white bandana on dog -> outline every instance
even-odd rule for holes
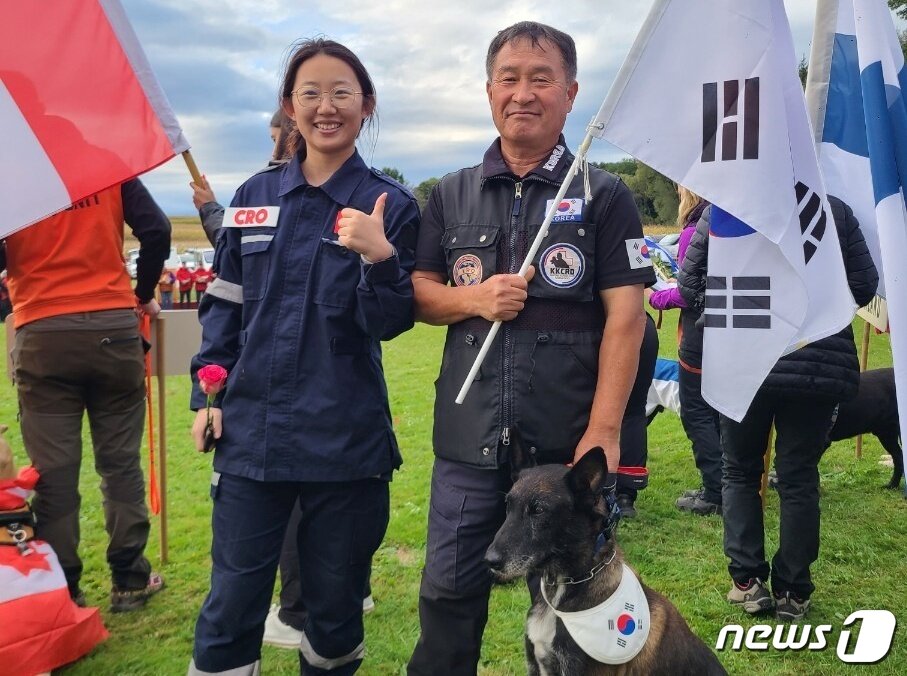
[[[631,660],[642,650],[648,637],[650,615],[648,603],[641,585],[636,576],[626,564],[622,564],[622,578],[614,594],[596,607],[576,612],[562,612],[552,607],[545,593],[545,583],[541,585],[542,596],[557,617],[561,619],[571,637],[584,652],[598,662],[614,665],[623,664]]]

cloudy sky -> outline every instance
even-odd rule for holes
[[[485,91],[484,59],[488,44],[497,31],[520,20],[537,20],[570,33],[577,42],[580,92],[565,131],[568,143],[574,148],[583,138],[586,126],[599,107],[653,0],[459,0],[455,2],[426,2],[408,0],[123,0],[126,12],[181,123],[201,171],[207,175],[219,199],[227,204],[238,184],[265,164],[272,150],[267,125],[276,106],[279,74],[290,45],[300,38],[323,36],[343,42],[361,57],[376,84],[380,122],[378,137],[360,141],[360,151],[372,166],[397,168],[411,185],[461,167],[476,164],[496,133],[491,121]],[[168,215],[193,214],[188,173],[181,158],[177,158],[143,177]],[[798,56],[808,54],[816,0],[785,0]],[[594,141],[589,157],[594,161],[610,161],[626,155],[603,141]],[[703,49],[707,35],[690,35],[690,49]]]

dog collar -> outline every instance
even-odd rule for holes
[[[650,621],[649,605],[639,580],[629,567],[622,563],[621,581],[611,596],[603,602],[592,608],[574,612],[559,611],[551,605],[545,592],[545,584],[541,585],[542,596],[546,603],[562,622],[573,640],[592,659],[605,664],[624,664],[636,657],[643,648],[648,637]]]

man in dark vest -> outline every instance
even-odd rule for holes
[[[420,593],[421,635],[409,665],[409,674],[476,674],[492,581],[482,559],[504,517],[503,497],[510,486],[509,448],[515,436],[539,463],[571,463],[595,446],[604,447],[610,469],[618,467],[621,420],[635,375],[645,323],[642,288],[655,282],[650,260],[634,256],[644,236],[631,191],[614,175],[592,168],[588,177],[592,198],[586,201],[582,175],[572,181],[526,280],[516,274],[573,161],[561,132],[578,90],[574,41],[561,31],[534,22],[522,22],[498,33],[488,49],[486,90],[499,138],[492,143],[480,165],[449,174],[434,188],[424,214],[418,240],[414,283],[417,318],[426,323],[449,326],[436,393],[433,443],[435,452],[425,565]],[[505,322],[462,406],[453,402],[494,320]]]

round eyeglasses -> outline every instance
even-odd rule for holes
[[[354,101],[357,95],[363,95],[362,91],[355,91],[347,87],[337,87],[329,92],[323,92],[317,88],[307,87],[303,87],[292,92],[296,97],[300,105],[304,108],[315,108],[321,105],[324,96],[328,96],[331,105],[338,109],[343,109],[349,107]]]

